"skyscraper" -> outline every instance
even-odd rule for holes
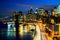
[[[44,14],[45,10],[43,8],[39,8],[39,14],[42,15]]]

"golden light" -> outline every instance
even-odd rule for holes
[[[16,30],[15,26],[14,28],[13,28],[15,32]]]
[[[19,35],[22,36],[23,36],[23,26],[21,25],[19,25]]]
[[[54,19],[51,19],[51,23],[54,24]]]

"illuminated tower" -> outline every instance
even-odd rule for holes
[[[60,6],[59,4],[56,10],[57,18],[57,20],[56,21],[60,22]]]
[[[35,14],[38,14],[38,8],[36,8]]]
[[[21,21],[23,20],[24,16],[22,13],[22,11],[17,12],[19,13],[18,20]]]
[[[57,8],[57,14],[60,14],[60,4]]]
[[[27,20],[35,20],[36,18],[36,17],[34,13],[33,9],[31,9],[27,12],[29,13],[26,15]]]
[[[22,11],[20,11],[18,12],[21,17],[23,15],[22,12]]]
[[[36,20],[40,19],[40,17],[39,12],[37,7],[36,9],[36,13],[35,11],[36,16]]]
[[[43,8],[39,8],[39,13],[40,15],[44,15],[45,10]]]
[[[57,15],[56,14],[55,10],[51,10],[51,15],[53,16]]]
[[[29,12],[30,14],[34,14],[34,13],[33,9],[30,9]]]

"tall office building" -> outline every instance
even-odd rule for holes
[[[39,13],[40,15],[44,15],[45,10],[43,8],[39,8]]]
[[[51,15],[54,16],[56,15],[56,11],[55,10],[51,10]]]
[[[30,14],[34,14],[34,13],[33,9],[30,9],[29,12]]]
[[[59,14],[60,14],[60,6],[59,4],[56,10],[56,13]]]
[[[29,20],[35,20],[36,18],[35,14],[33,10],[34,9],[30,9],[28,12],[28,14],[26,14],[26,19]]]
[[[38,14],[39,12],[38,8],[36,8],[35,14]]]
[[[36,20],[40,19],[39,11],[37,7],[36,9],[36,13],[35,11],[36,16]]]

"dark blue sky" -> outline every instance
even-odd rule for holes
[[[0,18],[7,16],[11,16],[13,13],[13,11],[19,10],[17,11],[22,10],[24,12],[28,11],[30,8],[31,7],[35,9],[37,7],[47,5],[59,5],[60,3],[60,1],[58,0],[0,0]]]

